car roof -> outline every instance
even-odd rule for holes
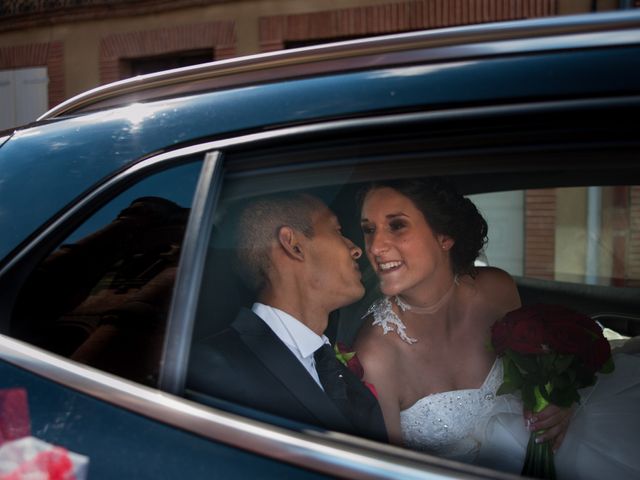
[[[3,198],[13,208],[0,218],[0,228],[5,232],[0,257],[4,256],[46,221],[124,169],[157,154],[212,141],[262,134],[266,131],[339,120],[359,119],[417,112],[430,112],[572,100],[637,96],[640,90],[640,11],[622,14],[587,15],[456,28],[398,35],[244,58],[165,72],[111,84],[74,98],[45,114],[40,121],[15,131],[8,140],[0,137],[0,166]]]
[[[521,52],[568,48],[583,45],[590,40],[585,35],[639,28],[640,12],[628,11],[574,15],[473,25],[396,34],[327,44],[235,58],[135,77],[99,87],[69,99],[42,115],[42,120],[70,114],[140,102],[225,88],[231,88],[317,75],[437,61],[445,61],[491,55],[506,55]]]

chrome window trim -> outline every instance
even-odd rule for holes
[[[467,478],[472,479],[497,478],[514,479],[519,477],[500,474],[490,470],[466,465],[359,438],[333,432],[302,431],[298,432],[207,407],[178,397],[131,382],[87,366],[81,365],[9,337],[0,334],[0,359],[109,403],[114,404],[157,421],[245,450],[281,461],[335,476],[358,479],[378,478],[383,479],[429,479],[438,480]]]
[[[183,391],[187,369],[193,327],[200,294],[201,281],[205,263],[202,259],[206,257],[210,236],[214,213],[222,179],[222,160],[220,152],[211,152],[206,154],[194,196],[182,248],[166,330],[159,384],[160,389],[177,395]]]
[[[468,58],[582,48],[637,44],[640,25],[640,12],[628,11],[542,18],[453,27],[396,34],[266,53],[234,58],[206,64],[161,72],[119,81],[87,91],[61,103],[38,118],[43,120],[66,114],[105,102],[101,107],[123,105],[123,101],[148,101],[169,93],[153,94],[140,98],[132,98],[127,95],[173,86],[173,94],[188,94],[215,88],[231,88],[268,81],[282,81],[302,76],[345,72],[375,67],[384,68],[408,64],[451,61]]]
[[[333,475],[354,478],[495,478],[514,479],[518,477],[438,458],[337,433],[297,432],[228,413],[137,384],[47,352],[4,335],[0,335],[0,359],[86,394],[161,422],[255,453]],[[232,146],[246,146],[266,141],[304,134],[432,120],[450,119],[472,115],[497,115],[525,111],[532,112],[559,108],[606,105],[628,106],[632,100],[637,106],[639,97],[631,96],[611,99],[557,101],[534,104],[464,108],[445,111],[398,114],[361,119],[338,120],[309,125],[290,127],[204,143],[167,152],[142,160],[111,178],[66,212],[32,241],[0,272],[3,276],[44,238],[97,197],[132,175],[167,162],[201,153],[210,152],[204,176],[213,179],[219,178],[220,158],[217,151]],[[195,308],[186,308],[180,316],[176,305],[175,328],[188,330],[193,326]],[[213,208],[217,192],[211,187],[206,196],[198,200],[202,202],[203,221],[209,208]],[[191,261],[196,261],[203,237],[194,241]],[[185,288],[189,281],[183,280],[185,287],[176,284],[176,289]]]

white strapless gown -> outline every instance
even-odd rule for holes
[[[437,393],[422,398],[400,414],[403,440],[407,447],[452,459],[519,474],[523,465],[529,434],[524,425],[521,400],[515,395],[495,395],[496,391],[501,384],[503,375],[502,362],[497,359],[480,388]],[[640,355],[616,354],[614,358],[616,369],[612,374],[600,375],[595,386],[581,390],[581,404],[576,408],[564,441],[555,456],[556,471],[559,479],[640,479]],[[374,324],[383,328],[385,332],[393,331],[406,337],[402,323],[391,309],[389,299],[382,299],[374,304],[369,312],[373,314]]]

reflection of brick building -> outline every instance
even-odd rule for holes
[[[640,186],[609,186],[588,188],[530,190],[525,194],[525,234],[524,275],[532,277],[571,281],[584,281],[588,283],[601,283],[622,286],[637,286],[637,280],[640,276]]]
[[[215,60],[336,40],[412,30],[623,8],[640,7],[640,0],[396,0],[333,0],[329,11],[324,0],[66,0],[0,0],[0,101],[11,105],[0,104],[0,130],[35,117],[40,112],[76,94],[100,85],[139,74]],[[524,201],[524,221],[525,237],[523,274],[552,279],[558,259],[557,209],[559,200],[554,189],[526,193]],[[618,206],[625,204],[627,228],[611,226],[612,275],[640,277],[640,226],[638,222],[640,203],[639,186],[618,194]],[[21,102],[32,102],[36,98],[41,99],[42,105],[22,106]],[[12,109],[16,112],[12,120],[10,113]],[[34,96],[34,89],[42,90]]]

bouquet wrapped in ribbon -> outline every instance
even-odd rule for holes
[[[520,392],[525,409],[538,413],[550,403],[563,407],[569,407],[575,402],[580,403],[579,389],[594,385],[597,373],[610,373],[614,368],[609,344],[597,323],[589,317],[559,305],[538,305],[522,307],[507,314],[503,320],[495,323],[492,328],[491,341],[496,354],[503,359],[504,375],[503,383],[497,391],[498,395]],[[531,477],[553,479],[555,475],[553,452],[549,442],[535,443],[536,432],[532,432],[528,444],[522,475]]]

